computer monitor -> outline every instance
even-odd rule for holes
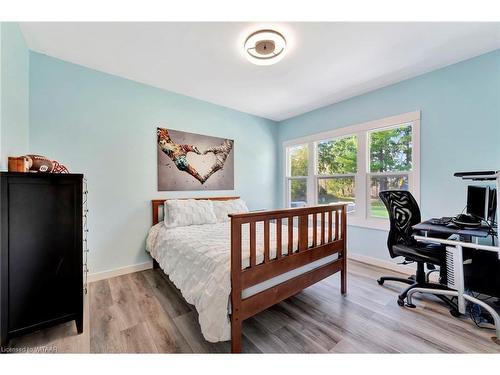
[[[467,195],[467,213],[481,219],[488,221],[492,223],[495,221],[496,208],[497,200],[497,194],[496,189],[488,187],[474,186],[468,186]]]

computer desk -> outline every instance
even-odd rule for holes
[[[466,303],[471,302],[479,305],[489,312],[493,318],[497,335],[491,339],[500,345],[500,318],[496,310],[486,303],[470,295],[465,292],[463,260],[463,247],[468,248],[477,249],[495,252],[500,257],[499,247],[480,244],[478,239],[488,237],[488,228],[468,229],[461,229],[454,227],[443,225],[432,224],[429,220],[413,226],[414,230],[421,231],[425,235],[415,235],[414,238],[419,241],[446,245],[448,251],[452,251],[453,257],[453,270],[454,290],[444,289],[414,288],[409,291],[407,297],[408,304],[412,306],[412,295],[417,292],[443,295],[450,296],[456,296],[458,301],[458,310],[461,314],[465,314],[466,310]],[[433,233],[440,233],[459,236],[457,239],[443,239],[428,236]],[[465,238],[470,238],[470,242],[461,239]]]
[[[475,239],[476,243],[479,238],[485,238],[489,236],[490,232],[490,228],[484,226],[474,229],[462,229],[452,224],[447,225],[441,224],[433,224],[432,219],[420,223],[412,227],[412,229],[427,233],[429,232],[433,232],[452,235],[457,235],[461,237],[469,237]]]

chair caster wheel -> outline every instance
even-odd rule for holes
[[[405,307],[412,308],[416,308],[416,305],[407,303],[406,302]]]
[[[452,309],[451,308],[450,313],[453,317],[458,318],[462,315],[461,314],[458,310]]]
[[[403,299],[399,298],[398,298],[397,302],[399,306],[400,306],[404,307],[405,305],[405,303]]]
[[[380,279],[378,279],[377,282],[379,285],[383,285],[384,284],[384,280]]]

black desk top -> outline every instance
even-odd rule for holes
[[[484,238],[489,235],[489,227],[482,227],[475,229],[461,229],[453,224],[444,225],[440,224],[433,224],[430,220],[414,225],[412,228],[415,230],[425,231],[449,234],[451,235],[454,234],[465,236],[479,237]]]

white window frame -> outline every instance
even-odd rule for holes
[[[290,202],[288,182],[292,177],[288,176],[289,166],[289,160],[288,149],[293,146],[308,145],[308,172],[307,181],[307,205],[317,205],[318,185],[318,178],[325,177],[317,174],[316,165],[317,156],[316,143],[322,141],[355,135],[357,139],[357,171],[355,175],[355,185],[356,207],[354,212],[349,213],[348,220],[348,225],[385,230],[389,230],[389,219],[370,217],[369,196],[370,175],[408,174],[408,182],[409,190],[420,205],[420,110],[406,113],[377,120],[336,129],[295,139],[283,142],[284,192],[284,206],[288,207]],[[395,172],[371,173],[369,169],[369,155],[368,132],[401,126],[408,123],[412,123],[412,170],[407,172]],[[343,175],[333,175],[338,178]]]

